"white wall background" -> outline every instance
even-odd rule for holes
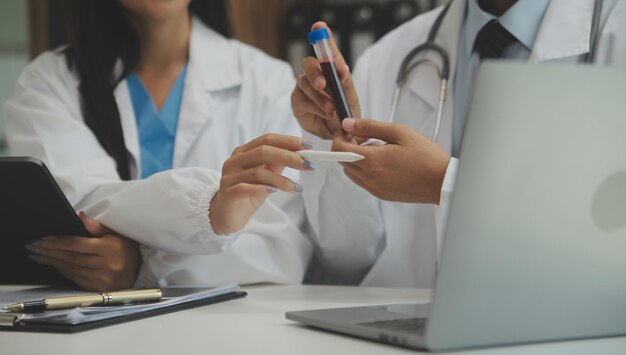
[[[20,73],[29,61],[27,9],[27,1],[23,0],[0,0],[0,104],[3,104],[12,95],[15,83]],[[6,154],[4,134],[4,111],[0,109],[0,155]]]

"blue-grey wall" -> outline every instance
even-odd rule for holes
[[[23,0],[2,0],[0,3],[0,104],[3,104],[12,95],[15,83],[20,73],[27,63],[29,59],[27,13],[27,1]],[[4,134],[4,111],[0,109],[0,155],[6,154]]]

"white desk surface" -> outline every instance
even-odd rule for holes
[[[285,311],[296,310],[395,303],[412,303],[429,300],[430,292],[426,290],[342,287],[330,286],[255,286],[243,288],[250,293],[246,298],[97,329],[75,334],[60,334],[0,332],[0,355],[23,354],[106,355],[129,354],[155,355],[218,354],[274,354],[371,354],[420,353],[414,351],[310,329],[285,320]],[[581,354],[626,354],[626,337],[475,350],[457,354],[491,354],[495,355],[560,354],[574,355]],[[0,291],[8,291],[10,287],[0,287]]]

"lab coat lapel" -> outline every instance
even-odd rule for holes
[[[241,84],[241,74],[239,68],[239,58],[227,39],[202,24],[198,19],[194,18],[192,22],[192,28],[189,53],[189,61],[180,111],[174,151],[173,167],[178,166],[183,163],[194,143],[211,122],[213,118],[213,114],[218,104],[216,96],[220,91],[235,87]]]
[[[131,167],[131,171],[136,172],[135,176],[140,176],[140,151],[138,139],[138,134],[136,121],[129,90],[125,80],[124,80],[119,83],[114,92],[120,115],[121,124],[122,126],[125,145],[132,158]]]
[[[436,44],[440,45],[448,54],[450,62],[450,76],[448,81],[446,102],[444,104],[443,114],[439,138],[437,142],[445,150],[451,152],[452,132],[453,106],[453,85],[456,66],[459,35],[463,21],[466,4],[466,0],[453,0],[448,11],[443,20],[438,34],[435,40]],[[432,108],[430,115],[424,118],[424,122],[434,122],[436,119],[440,81],[436,66],[422,64],[412,75],[412,77],[407,84],[408,88],[418,97]],[[434,61],[439,68],[441,61],[440,57],[430,50],[423,58]],[[423,132],[426,134],[433,134],[430,132]]]
[[[577,59],[580,55],[588,52],[594,5],[594,0],[552,0],[549,5],[537,35],[534,47],[529,58],[530,63],[537,63],[556,60],[565,61]]]

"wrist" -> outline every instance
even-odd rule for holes
[[[242,225],[240,219],[235,215],[224,210],[224,202],[219,190],[218,190],[213,197],[209,205],[208,218],[214,233],[218,235],[228,235],[238,231],[245,225]]]
[[[223,220],[219,215],[219,196],[220,194],[219,189],[214,195],[209,205],[208,218],[209,216],[209,222],[211,225],[211,227],[216,234],[229,234],[225,230],[224,226],[221,225],[221,221]]]

